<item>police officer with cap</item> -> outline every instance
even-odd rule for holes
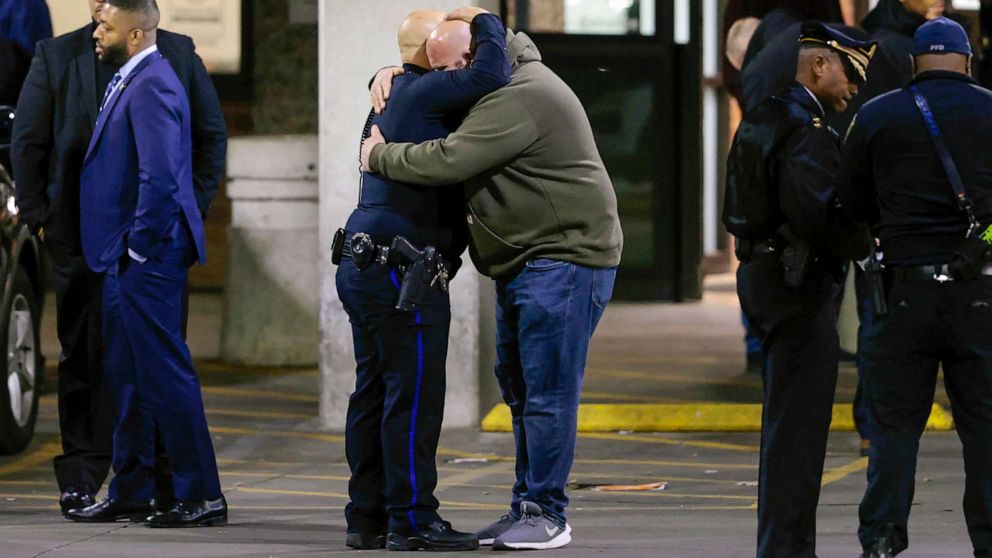
[[[875,43],[857,41],[816,21],[802,25],[795,82],[749,111],[739,127],[728,159],[728,174],[723,221],[736,240],[736,253],[741,262],[738,272],[738,292],[745,314],[761,339],[765,362],[763,374],[764,396],[759,479],[757,556],[815,556],[815,518],[838,368],[839,345],[836,327],[836,296],[848,259],[864,255],[870,242],[866,230],[861,233],[844,221],[836,205],[836,187],[840,174],[839,136],[823,121],[827,111],[843,111],[864,81]]]
[[[882,245],[887,311],[877,317],[864,334],[863,347],[866,398],[878,434],[871,444],[867,490],[861,503],[859,537],[867,557],[891,557],[908,547],[907,523],[912,502],[919,440],[930,414],[938,371],[943,368],[945,384],[964,454],[966,481],[963,508],[976,556],[992,556],[992,272],[987,241],[992,237],[992,93],[970,78],[972,56],[968,37],[962,26],[943,17],[919,26],[913,39],[914,78],[908,87],[887,93],[866,104],[858,113],[844,145],[845,176],[838,195],[851,217],[871,224]]]

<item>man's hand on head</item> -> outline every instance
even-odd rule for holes
[[[361,167],[363,171],[372,172],[370,165],[370,159],[373,147],[385,143],[385,139],[381,133],[377,125],[373,125],[371,129],[371,133],[369,137],[364,140],[362,144],[361,157]]]
[[[387,67],[378,71],[373,80],[370,90],[371,101],[376,114],[381,114],[385,107],[390,94],[392,81],[397,76],[403,74],[404,70],[400,67]]]
[[[486,10],[478,7],[470,6],[459,8],[449,13],[444,18],[449,21],[456,20],[460,20],[470,24],[475,17],[480,14],[491,13]]]

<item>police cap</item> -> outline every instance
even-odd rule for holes
[[[818,21],[812,20],[802,24],[799,41],[801,45],[821,46],[825,48],[830,48],[839,54],[846,67],[854,70],[848,74],[862,82],[866,81],[868,66],[877,49],[877,44],[873,41],[860,41],[852,38],[845,34]]]

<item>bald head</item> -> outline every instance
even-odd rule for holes
[[[440,11],[428,10],[418,10],[409,14],[401,24],[398,34],[398,41],[402,63],[410,63],[429,69],[430,65],[426,52],[426,43],[430,35],[435,28],[444,21],[445,13]]]
[[[471,28],[469,24],[460,20],[451,20],[440,24],[431,34],[427,44],[427,52],[430,62],[431,68],[435,70],[448,71],[466,68],[472,62],[472,41]]]
[[[753,17],[748,17],[737,20],[728,31],[726,42],[726,55],[732,66],[739,71],[743,64],[743,62],[749,43],[761,21],[760,19]]]

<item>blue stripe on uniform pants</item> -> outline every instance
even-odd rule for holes
[[[424,303],[414,312],[401,312],[395,309],[400,280],[398,273],[386,266],[378,264],[359,272],[350,259],[344,259],[338,269],[336,279],[337,291],[352,324],[356,358],[356,388],[349,402],[346,436],[346,451],[352,474],[349,484],[350,502],[345,510],[349,532],[373,532],[385,530],[408,534],[440,520],[437,500],[433,494],[437,479],[435,459],[444,407],[445,369],[450,313],[448,295],[437,289],[428,289]]]
[[[415,322],[418,326],[417,339],[417,368],[416,385],[414,393],[414,399],[410,422],[408,455],[409,463],[410,481],[412,496],[410,504],[412,508],[418,505],[418,489],[415,454],[416,442],[416,429],[424,367],[424,355],[423,332],[418,330],[423,322],[421,314],[418,310],[415,314]],[[415,532],[420,530],[412,509],[408,514],[411,527]]]

